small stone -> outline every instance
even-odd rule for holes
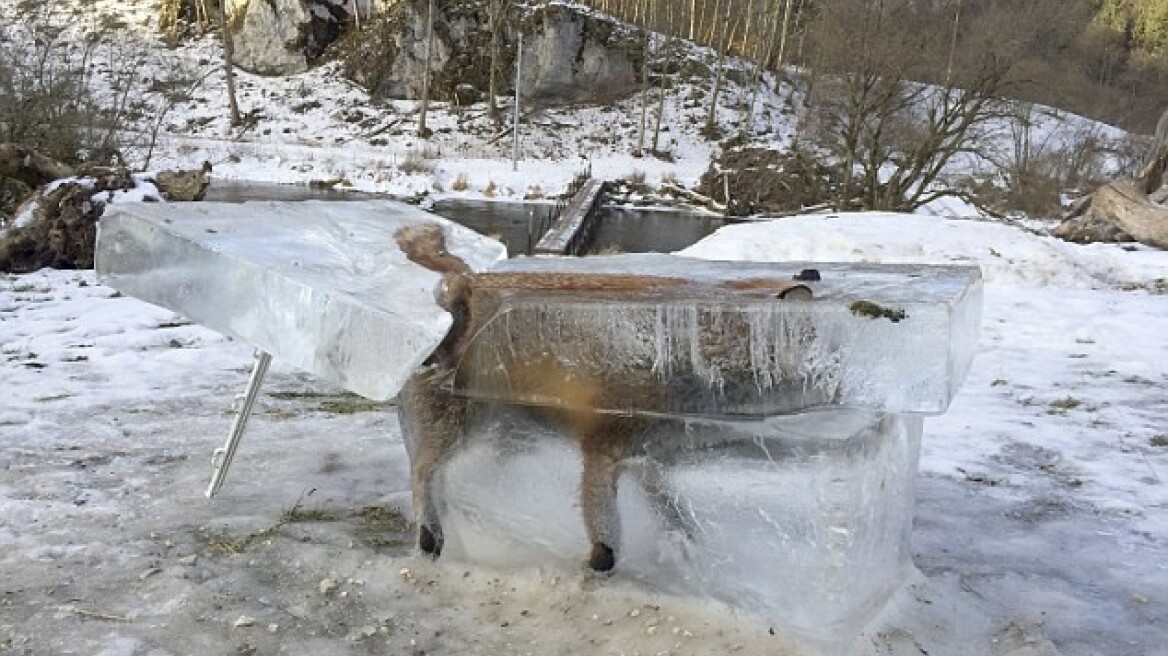
[[[649,626],[646,631],[648,635],[655,635],[657,631],[657,627],[655,626]]]
[[[237,628],[250,627],[254,625],[256,621],[255,618],[246,615],[242,615],[234,621],[233,626]]]
[[[271,633],[275,633],[279,630],[279,625],[275,623],[271,623],[267,625],[267,630]]]
[[[635,608],[629,612],[629,617],[634,618],[639,617],[641,613],[641,611],[639,608]]]
[[[334,579],[330,578],[325,578],[319,583],[318,588],[321,594],[327,596],[336,590],[339,586],[338,582]]]
[[[193,554],[176,559],[176,561],[179,565],[190,566],[194,566],[197,562],[198,557],[197,554]]]
[[[1146,596],[1135,592],[1132,596],[1132,601],[1138,604],[1147,604],[1149,600]]]

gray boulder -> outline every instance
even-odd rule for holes
[[[235,56],[234,63],[244,70],[263,75],[289,75],[305,71],[341,33],[341,28],[350,18],[348,0],[228,0],[232,19]]]
[[[419,99],[422,93],[424,76],[429,74],[432,99],[465,102],[485,94],[489,90],[491,36],[485,3],[470,3],[453,0],[435,0],[434,41],[426,67],[426,45],[428,0],[406,0],[341,43],[340,52],[346,76],[383,98]],[[496,65],[497,93],[512,94],[516,47],[520,30],[524,35],[523,95],[527,99],[545,103],[590,101],[605,102],[633,91],[641,66],[641,32],[598,13],[584,11],[570,5],[550,4],[533,8],[521,21],[509,20],[502,27]]]
[[[607,19],[584,13],[563,5],[544,5],[533,14],[525,31],[523,76],[522,83],[527,96],[547,101],[576,102],[588,100],[602,102],[625,96],[633,90],[640,67],[641,48],[637,46],[639,35]]]

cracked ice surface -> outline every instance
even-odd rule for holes
[[[502,244],[409,205],[384,201],[334,203],[309,201],[296,203],[258,202],[245,203],[137,204],[115,206],[101,219],[95,264],[102,281],[121,292],[179,312],[194,321],[266,351],[278,359],[377,401],[391,398],[444,337],[452,320],[433,300],[440,276],[405,259],[392,237],[399,227],[432,222],[443,226],[450,251],[478,270],[505,256]]]

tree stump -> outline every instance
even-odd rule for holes
[[[1091,212],[1108,220],[1138,241],[1159,248],[1168,249],[1168,208],[1154,204],[1143,191],[1130,181],[1122,180],[1107,184],[1096,191],[1092,197]]]

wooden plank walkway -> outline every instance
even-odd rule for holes
[[[563,212],[536,245],[533,254],[556,255],[580,255],[587,249],[593,238],[600,220],[599,207],[602,200],[605,184],[603,180],[589,179],[571,200]]]

